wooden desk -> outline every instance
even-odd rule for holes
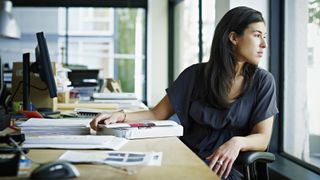
[[[131,140],[120,150],[127,151],[159,151],[163,152],[162,166],[140,166],[128,167],[133,170],[136,170],[137,173],[133,175],[129,175],[117,169],[104,165],[92,165],[84,164],[76,166],[80,172],[80,176],[76,179],[94,180],[95,179],[119,179],[123,180],[132,179],[141,180],[160,179],[181,180],[179,179],[187,180],[202,179],[200,180],[209,179],[219,179],[205,164],[201,159],[200,159],[190,150],[176,137],[172,137],[168,138],[147,139],[139,140]],[[44,150],[32,150],[27,154],[34,160],[43,162],[45,161],[56,160],[65,150]],[[21,176],[13,178],[16,179],[25,179],[27,175]]]

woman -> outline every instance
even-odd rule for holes
[[[167,119],[176,112],[184,129],[184,134],[181,140],[201,158],[209,163],[210,168],[222,178],[239,179],[243,176],[239,167],[232,166],[240,151],[258,150],[265,151],[270,140],[274,116],[278,113],[276,105],[276,89],[273,77],[270,73],[257,67],[267,45],[266,40],[266,27],[261,13],[248,7],[237,7],[227,12],[216,27],[211,49],[210,58],[208,62],[193,65],[184,70],[170,87],[166,90],[167,94],[154,108],[148,111],[132,113],[101,114],[91,121],[91,126],[94,130],[99,122],[110,123],[148,119],[156,119],[160,120]]]

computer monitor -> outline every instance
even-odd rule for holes
[[[31,65],[31,71],[39,74],[42,81],[47,85],[49,92],[51,98],[57,97],[57,90],[53,72],[51,62],[47,45],[45,37],[43,32],[38,32],[37,34],[36,32],[37,40],[38,44],[35,50],[36,58],[36,62]]]
[[[37,47],[35,48],[36,62],[32,63],[32,64],[29,71],[29,55],[28,53],[24,54],[23,58],[24,64],[23,71],[24,69],[24,77],[25,79],[23,80],[24,86],[23,93],[25,98],[24,98],[23,102],[24,110],[29,110],[28,105],[29,107],[29,101],[30,79],[28,78],[30,71],[36,74],[39,74],[41,80],[46,84],[51,98],[57,97],[57,89],[52,68],[50,57],[45,37],[43,32],[38,32],[37,34],[36,32],[37,40]]]

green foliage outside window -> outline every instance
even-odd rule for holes
[[[131,9],[118,9],[114,12],[116,12],[116,40],[117,44],[115,46],[115,53],[120,54],[128,54],[135,55],[135,27],[137,12],[137,10]],[[118,77],[121,83],[122,89],[125,92],[134,92],[134,77],[135,71],[134,73],[135,66],[134,59],[115,59],[118,66]]]
[[[320,27],[320,0],[310,0],[309,5],[309,23],[314,23],[319,25]]]

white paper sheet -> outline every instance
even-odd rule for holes
[[[161,166],[162,158],[162,152],[135,152],[113,151],[106,151],[88,152],[72,151],[68,151],[59,157],[59,160],[70,161],[68,162],[77,163],[91,163],[108,164],[118,166],[143,165],[148,166]]]

